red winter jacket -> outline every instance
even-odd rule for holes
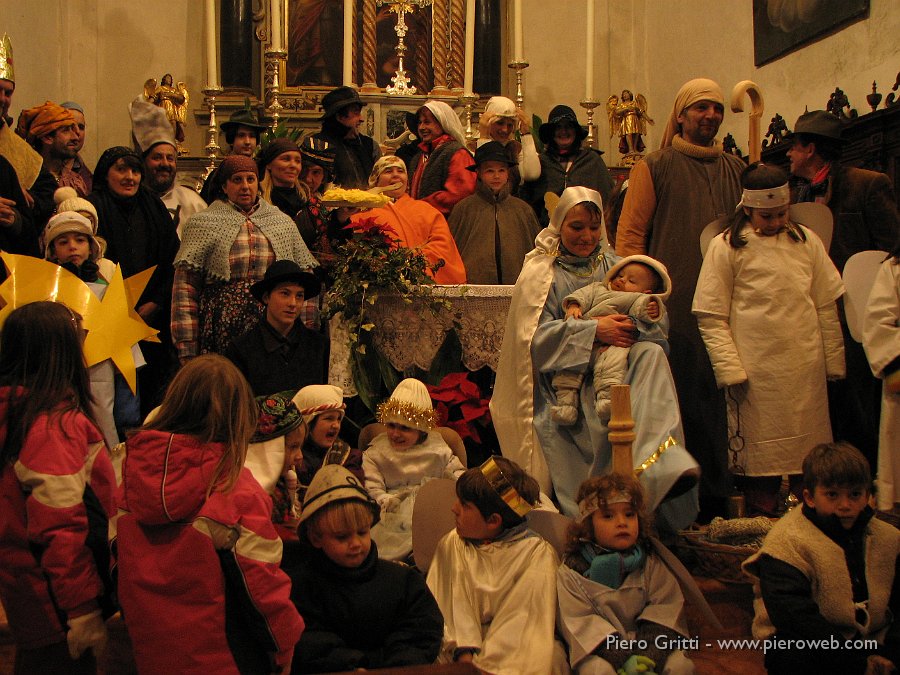
[[[116,555],[119,599],[133,645],[137,666],[142,675],[153,673],[188,673],[289,672],[293,648],[303,629],[303,622],[290,599],[290,580],[279,567],[283,547],[271,521],[271,501],[247,469],[243,470],[234,488],[229,493],[213,492],[207,499],[206,490],[224,448],[219,443],[203,444],[193,437],[157,431],[140,431],[127,441],[123,480],[118,497],[117,538],[112,549]]]
[[[102,606],[109,611],[108,594],[107,514],[114,513],[115,476],[101,433],[83,413],[71,411],[40,415],[28,431],[16,462],[3,466],[0,472],[0,593],[16,643],[23,648],[34,648],[65,641],[68,628],[62,621],[91,612]],[[0,446],[6,441],[9,386],[0,389]],[[14,395],[26,395],[22,389]]]

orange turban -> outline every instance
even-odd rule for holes
[[[16,131],[23,138],[30,143],[59,129],[76,124],[71,111],[47,100],[44,104],[23,110],[20,114]]]

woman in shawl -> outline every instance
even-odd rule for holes
[[[183,240],[175,261],[172,319],[172,336],[181,362],[207,352],[222,353],[232,340],[257,326],[263,307],[251,294],[250,285],[261,280],[270,264],[281,259],[294,260],[301,268],[310,269],[317,265],[291,219],[258,195],[258,176],[256,162],[242,155],[230,155],[221,164],[218,173],[218,198],[208,209],[192,216],[185,226]]]
[[[97,234],[107,242],[105,257],[121,266],[123,276],[127,278],[156,266],[135,308],[147,324],[160,331],[160,343],[144,342],[140,348],[148,365],[139,371],[138,380],[142,414],[147,412],[157,405],[175,364],[169,341],[169,322],[173,275],[173,261],[179,245],[175,224],[160,198],[142,183],[143,164],[140,156],[130,148],[118,146],[107,149],[99,159],[94,173],[93,192],[87,197],[97,210]]]
[[[685,449],[676,395],[664,348],[655,342],[634,342],[634,323],[625,315],[566,321],[561,302],[569,293],[588,284],[601,280],[618,259],[606,246],[603,235],[602,200],[598,192],[584,187],[566,188],[551,216],[550,225],[537,236],[535,249],[528,254],[514,290],[491,403],[491,413],[503,454],[519,464],[540,481],[543,492],[553,489],[564,514],[577,517],[576,490],[585,478],[611,470],[611,448],[607,429],[591,403],[584,405],[579,420],[573,426],[560,426],[551,419],[551,408],[556,402],[551,382],[554,373],[563,369],[586,370],[594,342],[632,348],[624,383],[631,386],[632,415],[635,421],[634,466],[658,456],[639,476],[648,494],[649,509],[659,509],[657,519],[662,527],[676,529],[691,523],[697,512],[697,464]],[[594,401],[593,378],[585,377],[580,401]]]

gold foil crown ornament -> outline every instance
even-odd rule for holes
[[[479,468],[491,487],[498,495],[518,516],[523,517],[533,509],[533,505],[529,504],[518,492],[512,485],[502,471],[493,458],[488,458]]]
[[[7,34],[5,32],[0,42],[0,79],[5,79],[15,83],[13,57],[13,52],[10,40]]]

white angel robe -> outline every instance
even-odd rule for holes
[[[439,663],[450,662],[456,648],[470,647],[478,650],[473,660],[475,666],[494,675],[546,675],[550,674],[554,647],[554,626],[557,602],[555,577],[559,562],[555,550],[546,541],[523,525],[507,532],[504,537],[486,544],[475,544],[459,537],[454,529],[439,541],[427,578],[427,584],[444,615],[444,635]]]
[[[796,242],[784,232],[774,236],[760,236],[745,227],[746,246],[734,249],[721,234],[712,239],[702,266],[692,306],[720,387],[731,386],[727,396],[730,440],[740,434],[745,444],[738,461],[747,476],[800,474],[803,457],[815,445],[832,441],[825,377],[839,378],[845,375],[843,343],[835,302],[844,292],[842,281],[817,234],[799,224],[808,241]]]
[[[868,299],[864,323],[863,343],[873,374],[883,379],[885,367],[900,356],[900,266],[891,259],[883,262],[877,274]],[[900,394],[890,392],[883,386],[877,474],[877,500],[879,510],[891,510],[896,502],[900,502],[900,460],[894,456],[900,440]]]

